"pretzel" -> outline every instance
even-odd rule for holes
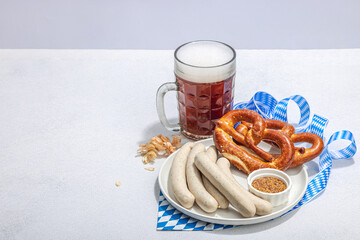
[[[309,148],[299,147],[295,147],[295,152],[294,159],[289,168],[293,168],[303,164],[315,158],[320,155],[323,149],[324,145],[323,140],[318,135],[311,133],[300,133],[294,134],[295,130],[293,126],[287,123],[282,121],[269,119],[265,119],[266,124],[267,128],[274,129],[278,129],[289,137],[294,143],[305,142],[311,143],[313,145]]]
[[[255,146],[262,140],[266,126],[264,119],[257,113],[255,111],[243,109],[238,109],[240,110],[235,110],[231,111],[226,114],[221,118],[215,122],[217,128],[223,129],[224,133],[229,135],[239,143],[251,149],[262,158],[263,158],[267,161],[273,161],[274,157],[270,154],[259,148]],[[245,122],[250,123],[252,127],[248,130],[246,135],[241,134],[234,129],[234,125],[239,122]]]
[[[311,143],[313,145],[309,148],[299,147],[295,147],[295,153],[293,161],[289,168],[293,168],[303,164],[311,160],[320,155],[323,149],[324,145],[322,139],[318,135],[311,133],[299,133],[295,134],[295,129],[292,125],[282,121],[270,119],[265,119],[266,124],[268,129],[272,129],[280,131],[289,137],[294,143],[305,142]],[[242,122],[243,127],[251,128],[253,124],[246,122]],[[244,131],[243,129],[239,129],[239,131]]]
[[[217,121],[215,121],[216,126],[214,132],[214,139],[215,145],[222,155],[227,158],[230,162],[241,170],[246,173],[250,173],[255,170],[262,168],[274,168],[282,170],[286,170],[292,163],[295,152],[294,144],[289,137],[277,130],[266,128],[266,123],[260,115],[254,111],[241,109],[230,111]],[[269,140],[274,142],[281,148],[281,154],[276,158],[256,146],[261,140]],[[244,125],[240,124],[235,131],[234,125],[240,121],[251,123],[252,128],[248,128]],[[240,144],[241,144],[251,149],[255,153],[251,153],[245,150]]]

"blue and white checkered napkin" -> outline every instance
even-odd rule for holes
[[[249,109],[258,112],[262,117],[266,118],[279,120],[287,122],[287,106],[290,100],[294,101],[298,106],[300,110],[300,119],[299,123],[295,128],[296,132],[310,132],[318,135],[323,139],[323,133],[328,121],[327,119],[315,114],[312,117],[310,124],[308,124],[310,117],[310,108],[306,99],[299,95],[295,95],[284,99],[279,102],[272,96],[265,92],[258,92],[247,102],[236,103],[232,109]],[[323,191],[326,187],[330,174],[333,160],[351,158],[356,152],[356,145],[352,132],[344,130],[333,133],[320,156],[319,165],[319,172],[309,183],[306,191],[303,197],[297,205],[285,214],[309,202]],[[225,225],[208,223],[194,219],[174,209],[164,197],[160,191],[157,230],[189,230],[193,231],[202,230],[214,230],[225,229],[235,227],[232,225]],[[329,150],[329,145],[333,142],[338,140],[349,140],[350,144],[346,147],[340,150]]]

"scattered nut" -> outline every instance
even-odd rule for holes
[[[142,160],[144,164],[149,164],[147,163],[153,162],[153,160],[157,157],[157,153],[153,151],[150,151],[148,152],[144,155]]]
[[[172,135],[172,145],[173,145],[177,148],[181,148],[181,135]]]
[[[152,167],[146,167],[145,170],[152,171],[154,171],[156,169]]]
[[[118,179],[115,183],[115,184],[118,188],[121,184],[121,183]]]
[[[168,155],[169,155],[174,152],[176,151],[176,147],[174,146],[169,142],[164,142],[165,150]]]
[[[142,159],[143,163],[146,164],[153,162],[158,156],[159,155],[159,151],[161,152],[165,152],[165,156],[167,156],[171,154],[176,151],[176,149],[181,147],[181,135],[173,135],[172,138],[172,143],[169,138],[160,134],[160,135],[151,138],[149,143],[143,144],[140,145],[138,151],[143,158]]]

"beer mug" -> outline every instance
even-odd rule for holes
[[[213,121],[220,118],[226,113],[232,110],[233,102],[236,67],[236,53],[234,49],[228,45],[224,43],[216,41],[207,41],[203,40],[186,43],[177,48],[174,54],[175,62],[174,71],[176,81],[166,83],[159,87],[157,94],[157,110],[159,118],[164,127],[172,131],[180,131],[186,137],[190,139],[197,140],[208,138],[212,135],[215,125]],[[179,123],[169,123],[166,117],[164,107],[164,96],[169,91],[177,91],[177,95],[179,116]]]

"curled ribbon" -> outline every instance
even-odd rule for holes
[[[323,151],[320,156],[319,164],[320,168],[319,172],[309,183],[306,191],[303,197],[300,201],[291,211],[301,206],[310,201],[322,192],[326,188],[327,184],[330,174],[333,162],[333,160],[344,159],[354,156],[357,150],[355,140],[352,133],[346,130],[342,130],[335,133],[331,136],[329,140],[325,146]],[[349,140],[350,144],[346,147],[340,150],[329,150],[328,148],[331,143],[335,141],[340,139],[345,140]]]
[[[288,122],[287,115],[287,107],[290,100],[294,101],[298,106],[300,110],[300,120],[298,124],[295,128],[296,132],[308,132],[316,134],[322,138],[324,138],[324,131],[328,123],[328,119],[315,114],[313,116],[309,125],[308,123],[310,116],[310,107],[305,98],[299,95],[295,95],[284,99],[278,102],[273,96],[265,92],[257,92],[250,100],[249,102],[244,102],[238,103],[233,106],[233,109],[249,109],[255,111],[265,118],[279,120]],[[332,165],[334,160],[351,158],[357,151],[355,140],[352,133],[346,130],[342,130],[335,133],[331,136],[320,156],[319,165],[319,172],[309,183],[306,191],[303,197],[297,205],[292,209],[289,212],[307,203],[322,192],[326,187],[330,174]],[[329,150],[329,145],[333,142],[338,140],[349,140],[350,144],[346,147],[340,150]]]
[[[295,95],[284,99],[279,102],[271,95],[265,92],[257,92],[250,100],[249,102],[241,102],[234,105],[232,109],[249,109],[257,112],[264,118],[269,119],[273,119],[288,122],[287,111],[287,107],[290,100],[294,101],[298,105],[300,112],[300,120],[295,129],[296,133],[303,132],[309,132],[314,133],[318,135],[323,138],[323,132],[328,123],[327,119],[318,115],[314,114],[312,118],[311,122],[307,128],[310,117],[310,107],[308,103],[305,98],[299,95]]]

